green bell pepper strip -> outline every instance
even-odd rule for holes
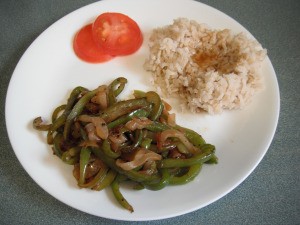
[[[147,129],[144,129],[144,138],[147,138],[153,140],[153,142],[156,142],[156,133],[151,131]]]
[[[127,79],[123,77],[118,77],[120,78],[116,78],[108,87],[108,93],[109,107],[117,102],[116,98],[123,90],[127,82]]]
[[[178,141],[177,140],[175,144],[179,152],[185,154],[190,154],[189,150],[187,148],[182,142]]]
[[[183,127],[182,127],[178,125],[176,125],[175,128],[176,129],[184,133],[185,136],[195,147],[200,148],[205,144],[206,144],[206,143],[202,136],[193,130]]]
[[[33,120],[33,125],[34,129],[41,131],[47,131],[51,128],[51,124],[43,124],[43,121],[41,117],[38,117]]]
[[[161,168],[161,180],[157,183],[152,184],[148,184],[145,182],[143,183],[146,188],[152,190],[160,190],[167,186],[169,184],[170,176],[169,170],[167,168],[163,168],[162,170]]]
[[[104,119],[106,123],[109,123],[124,115],[125,115],[135,110],[143,108],[149,108],[150,104],[145,98],[140,98],[142,99],[133,99],[122,101],[120,101],[104,110],[105,111],[101,112],[99,116]]]
[[[58,129],[64,125],[67,118],[68,113],[67,112],[66,110],[62,115],[55,120],[52,125],[47,134],[47,142],[49,145],[53,143],[53,133],[57,131]]]
[[[98,91],[97,89],[94,90],[87,93],[81,98],[78,101],[74,106],[73,108],[67,117],[64,128],[63,135],[66,140],[68,138],[71,127],[71,125],[75,118],[80,115],[83,110],[85,106],[90,100]]]
[[[145,186],[141,183],[135,183],[133,187],[134,190],[141,190],[145,189]]]
[[[124,197],[120,191],[119,182],[120,182],[118,178],[119,178],[120,175],[118,175],[112,183],[111,185],[112,191],[116,199],[120,204],[122,207],[130,211],[131,212],[135,211],[134,210],[133,208]]]
[[[111,185],[111,184],[114,180],[117,174],[115,171],[110,169],[107,173],[105,177],[97,184],[91,189],[98,191],[102,190],[110,185]]]
[[[200,164],[197,164],[190,166],[188,172],[181,176],[171,176],[169,180],[169,185],[180,185],[185,184],[193,180],[200,172],[202,167],[202,163],[198,163]]]
[[[77,87],[73,89],[67,101],[67,105],[66,106],[65,111],[69,111],[73,108],[74,104],[78,98],[78,97],[82,92],[87,91],[89,90],[85,88],[80,86],[77,86]]]
[[[86,169],[88,165],[91,153],[91,152],[90,148],[83,147],[81,150],[80,155],[80,162],[79,160],[80,168],[80,175],[78,183],[79,186],[84,184],[85,182],[86,173]]]
[[[165,124],[155,121],[153,121],[153,122],[145,127],[145,129],[149,130],[153,132],[159,132],[169,129],[171,129],[171,127]]]
[[[185,136],[195,147],[200,148],[204,145],[206,144],[206,143],[202,136],[196,132],[190,129],[182,127],[178,125],[177,124],[174,128],[177,130],[182,131]],[[155,132],[161,132],[168,129],[172,129],[169,125],[155,121],[151,124],[146,126],[146,129]]]
[[[71,93],[68,99],[64,112],[54,121],[53,122],[51,127],[48,132],[47,137],[47,142],[48,144],[52,144],[53,142],[53,136],[52,138],[53,133],[59,129],[60,127],[64,125],[67,118],[79,96],[83,91],[87,91],[87,89],[83,87],[79,86],[75,88],[74,88]]]
[[[143,139],[143,131],[141,129],[137,129],[136,131],[135,129],[134,136],[134,140],[132,144],[131,145],[120,148],[120,151],[123,153],[129,153],[131,152],[138,147],[141,143]]]
[[[82,184],[78,184],[79,187],[84,188],[92,188],[102,181],[105,177],[108,171],[108,170],[107,166],[106,168],[101,168],[96,175],[90,182]]]
[[[218,157],[214,154],[211,158],[211,159],[205,162],[207,164],[218,164]]]
[[[169,158],[161,160],[158,167],[163,168],[184,167],[187,167],[196,164],[203,163],[211,159],[214,154],[215,148],[214,146],[209,144],[205,144],[201,149],[203,153],[195,154],[193,157],[184,159],[173,159]]]
[[[139,90],[134,90],[133,94],[135,98],[142,98],[146,97],[146,92]]]
[[[63,137],[61,133],[57,133],[54,138],[53,141],[53,151],[56,156],[60,158],[62,157],[63,153],[60,146],[63,139]]]
[[[75,102],[77,101],[78,97],[83,91],[87,91],[87,89],[83,87],[79,86],[75,88],[74,88],[71,93],[69,97],[66,105],[63,114],[54,121],[53,122],[51,129],[53,132],[55,131],[64,124],[67,118],[67,117],[71,111],[74,106]]]
[[[143,109],[138,109],[126,115],[122,116],[117,119],[113,121],[108,124],[107,125],[108,128],[111,129],[118,126],[122,124],[124,124],[132,119],[132,118],[137,117],[146,117],[150,114],[149,113],[147,110]]]
[[[80,130],[80,134],[82,139],[84,140],[88,140],[88,136],[85,130],[81,127]]]
[[[147,138],[143,138],[143,140],[142,140],[140,145],[142,145],[140,146],[146,149],[149,149],[151,145],[152,141],[152,139],[145,137]]]
[[[50,131],[50,129],[47,133],[47,143],[48,145],[52,145],[53,143],[54,138],[53,137],[53,132]]]
[[[127,79],[123,77],[120,77],[116,79],[115,82],[117,82],[119,86],[118,87],[118,88],[114,90],[114,95],[117,97],[123,90],[127,82]]]
[[[62,161],[70,165],[74,165],[75,164],[79,161],[80,155],[80,153],[81,147],[75,147],[71,148],[64,152],[61,157]]]
[[[58,117],[58,115],[61,111],[65,110],[67,105],[65,104],[59,106],[53,111],[52,115],[51,120],[52,118],[52,122],[53,124]]]
[[[202,153],[203,151],[203,153],[210,152],[215,153],[215,146],[211,144],[205,143],[207,144],[205,144],[200,147]]]
[[[146,97],[147,101],[153,104],[153,108],[149,116],[149,118],[153,121],[157,120],[160,116],[163,110],[164,106],[160,97],[157,93],[153,91],[150,91],[146,93]]]
[[[99,157],[105,164],[115,171],[126,176],[128,178],[134,181],[140,182],[144,182],[155,183],[160,181],[160,177],[156,174],[152,175],[146,175],[142,174],[137,171],[133,170],[126,171],[119,167],[115,164],[115,160],[106,155],[100,148],[97,148],[93,147],[92,150],[95,156]]]
[[[103,142],[101,147],[103,152],[104,152],[104,154],[114,159],[118,158],[121,154],[120,152],[115,152],[112,150],[109,142],[108,139],[105,139]]]

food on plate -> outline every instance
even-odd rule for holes
[[[126,15],[119,13],[103,13],[97,17],[93,24],[93,28],[92,33],[93,33],[93,37],[97,45],[101,48],[107,53],[111,55],[129,55],[135,52],[139,49],[143,42],[143,36],[141,31],[137,23],[132,19]]]
[[[113,57],[112,55],[105,53],[102,49],[97,46],[92,37],[92,24],[89,24],[80,29],[80,30],[76,35],[73,42],[73,46],[75,54],[80,58],[85,61],[93,63],[100,63],[108,61],[112,59]]]
[[[171,96],[180,98],[183,102],[182,107],[187,108],[193,112],[206,111],[211,114],[220,113],[225,109],[241,109],[249,103],[250,103],[254,95],[264,87],[261,72],[262,63],[266,56],[266,50],[255,40],[251,40],[243,33],[235,34],[231,31],[227,29],[221,30],[215,30],[210,28],[204,24],[200,24],[195,21],[184,18],[179,18],[174,20],[173,24],[155,29],[151,35],[149,44],[150,54],[145,63],[145,69],[153,74],[153,82],[158,88],[157,92],[166,96]]]
[[[132,54],[138,50],[141,46],[143,42],[143,36],[141,31],[137,23],[132,19],[126,15],[120,13],[108,12],[102,14],[98,16],[94,22],[85,26],[79,30],[75,37],[73,41],[73,47],[76,54],[79,58],[87,62],[94,63],[100,63],[108,61],[115,56],[123,56]]]
[[[126,209],[133,213],[133,208],[122,195],[119,184],[126,181],[132,182],[135,189],[142,189],[159,190],[169,185],[176,185],[185,184],[193,180],[199,173],[204,163],[211,164],[217,163],[214,146],[205,142],[201,135],[194,131],[176,124],[175,115],[170,112],[171,106],[160,98],[158,94],[153,91],[145,92],[136,90],[133,94],[134,98],[126,100],[119,100],[119,96],[125,87],[127,79],[119,76],[108,85],[102,85],[92,91],[81,86],[74,88],[69,97],[66,104],[57,107],[52,114],[52,122],[48,124],[44,123],[40,116],[33,120],[34,128],[41,131],[47,131],[47,142],[52,148],[54,154],[67,164],[74,165],[73,174],[77,181],[80,188],[88,188],[99,191],[109,186],[111,187],[114,195],[120,204]]]

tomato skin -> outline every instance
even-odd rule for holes
[[[143,36],[141,31],[137,23],[129,17],[121,13],[108,12],[102,14],[97,17],[93,24],[92,31],[93,37],[96,44],[101,48],[108,54],[113,55],[117,55],[121,56],[133,54],[135,52],[139,49],[143,42]]]
[[[84,61],[91,63],[99,63],[106,62],[114,58],[112,55],[106,53],[100,48],[95,43],[93,39],[92,32],[92,24],[88,24],[79,30],[75,37],[73,41],[73,48],[77,56]]]

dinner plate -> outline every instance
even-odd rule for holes
[[[171,186],[159,191],[144,190],[136,191],[127,186],[122,186],[121,191],[134,208],[135,212],[131,213],[121,208],[114,198],[109,188],[99,192],[86,189],[79,189],[72,175],[72,166],[67,165],[53,155],[51,149],[46,143],[46,134],[32,129],[32,120],[39,115],[49,121],[53,110],[57,106],[65,102],[71,90],[76,86],[83,86],[92,89],[101,84],[107,84],[120,75],[128,78],[128,84],[121,98],[128,98],[134,89],[155,90],[149,82],[151,75],[143,69],[144,62],[149,53],[148,44],[148,38],[154,28],[170,24],[178,17],[184,17],[195,20],[217,29],[228,28],[236,32],[245,32],[249,37],[254,38],[245,28],[236,21],[223,13],[207,5],[192,0],[105,0],[88,5],[73,12],[60,19],[43,32],[29,47],[20,60],[12,76],[7,93],[5,114],[9,138],[16,155],[22,165],[35,182],[51,195],[62,202],[81,211],[97,216],[119,220],[137,221],[162,219],[177,216],[197,210],[219,199],[234,189],[254,170],[265,154],[272,140],[277,124],[279,113],[279,91],[275,72],[268,56],[264,61],[262,71],[266,86],[264,90],[254,97],[253,102],[243,110],[227,111],[219,115],[195,114],[180,111],[176,104],[172,110],[177,114],[177,123],[193,129],[202,134],[205,139],[216,146],[216,153],[220,162],[216,165],[205,165],[201,172],[194,181],[188,184],[179,186]],[[72,49],[72,41],[76,32],[85,25],[94,21],[97,16],[105,12],[120,12],[128,15],[138,23],[144,35],[144,42],[141,48],[133,55],[116,58],[106,63],[100,64],[92,64],[84,62],[77,58]]]

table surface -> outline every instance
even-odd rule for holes
[[[268,55],[272,62],[277,75],[280,90],[281,102],[280,116],[276,133],[267,153],[261,162],[251,175],[238,187],[221,199],[206,207],[185,215],[163,220],[143,222],[143,224],[281,224],[300,224],[300,103],[300,74],[300,0],[287,0],[283,1],[275,0],[239,0],[202,0],[202,2],[220,10],[238,21],[255,36],[268,51]],[[5,122],[5,98],[9,82],[13,72],[21,56],[38,35],[42,33],[46,28],[65,15],[79,8],[95,1],[91,0],[0,0],[0,7],[0,88],[0,103],[1,107],[0,114],[0,207],[0,224],[122,224],[140,224],[136,222],[115,221],[96,217],[76,210],[62,203],[51,196],[42,189],[33,181],[22,167],[15,155],[8,138]]]

